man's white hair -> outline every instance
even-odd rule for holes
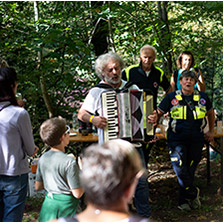
[[[152,46],[151,46],[148,44],[144,45],[140,50],[140,57],[142,52],[142,51],[146,49],[152,49],[154,53],[156,59],[156,49]]]

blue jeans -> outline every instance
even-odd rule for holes
[[[149,202],[149,190],[148,177],[147,175],[143,175],[139,180],[136,188],[134,200],[135,205],[137,212],[138,215],[145,217],[150,217],[151,213],[151,210]],[[147,169],[147,167],[145,161],[144,154],[142,148],[136,148],[139,154],[144,168]]]
[[[28,174],[21,174],[23,175],[16,176],[12,176],[0,175],[0,222],[21,222],[22,220],[24,211],[27,192],[28,180]]]

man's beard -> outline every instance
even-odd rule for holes
[[[116,85],[114,84],[119,84],[121,80],[121,76],[118,76],[118,80],[114,81],[116,80],[111,80],[113,79],[105,76],[104,79],[104,81],[110,84]]]

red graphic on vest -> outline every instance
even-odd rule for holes
[[[200,100],[200,104],[205,105],[206,104],[206,100],[202,98]]]
[[[156,89],[158,87],[158,83],[156,82],[154,82],[153,85]]]
[[[171,103],[174,107],[175,106],[180,102],[175,98],[171,101]]]

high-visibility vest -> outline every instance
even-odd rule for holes
[[[201,119],[203,119],[205,116],[207,112],[206,107],[200,103],[200,95],[198,91],[194,91],[193,96],[193,101],[196,102],[197,105],[195,105],[193,111],[192,109],[194,120]],[[186,120],[187,118],[187,105],[181,105],[181,103],[177,103],[177,105],[175,105],[171,108],[170,112],[171,118],[176,119]],[[183,101],[182,94],[183,93],[180,90],[176,91],[175,99],[179,101]]]

